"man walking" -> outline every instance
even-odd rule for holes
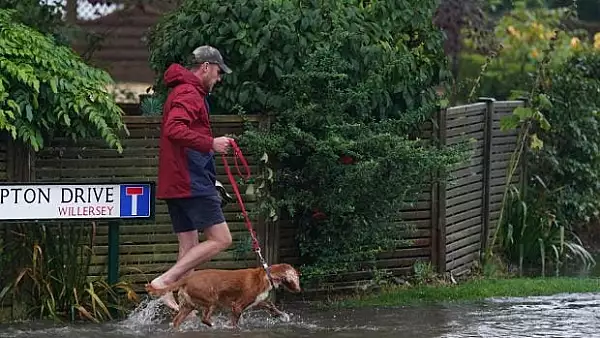
[[[160,141],[157,198],[166,201],[174,232],[177,236],[179,244],[178,260],[172,267],[151,282],[152,287],[162,288],[174,282],[227,248],[231,245],[232,238],[221,208],[221,201],[215,186],[216,176],[213,153],[227,153],[231,139],[227,137],[213,137],[210,124],[207,97],[217,82],[221,80],[222,73],[231,73],[230,69],[224,62],[221,54],[216,48],[209,46],[200,46],[193,51],[192,64],[188,69],[179,64],[170,65],[164,75],[164,81],[170,92],[164,105]],[[165,304],[175,310],[179,309],[171,292],[162,298]],[[204,233],[206,240],[199,244],[199,230]]]

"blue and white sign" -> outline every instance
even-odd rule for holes
[[[52,220],[75,219],[146,219],[154,217],[154,183],[150,182],[118,184],[111,183],[103,184],[22,184],[18,185],[0,184],[0,220]]]
[[[140,185],[137,184],[133,185],[124,185],[120,186],[121,193],[120,206],[120,218],[137,217],[150,217],[151,189],[149,185]]]

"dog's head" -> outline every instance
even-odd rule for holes
[[[271,276],[276,287],[280,285],[284,287],[288,291],[295,293],[301,292],[300,281],[300,275],[298,271],[290,265],[285,263],[283,264],[275,264],[270,267],[271,271]]]

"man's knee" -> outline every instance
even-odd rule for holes
[[[220,244],[221,250],[224,250],[228,248],[232,245],[232,237],[230,232],[228,230],[227,233],[223,235],[219,242]]]
[[[207,240],[210,240],[217,243],[221,251],[222,251],[230,247],[232,243],[232,237],[227,224],[225,223],[220,223],[209,228],[205,230],[205,235]]]

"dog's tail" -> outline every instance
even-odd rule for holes
[[[154,287],[151,283],[146,284],[145,287],[146,291],[151,295],[156,296],[161,296],[169,292],[176,291],[182,286],[185,284],[185,278],[163,288],[158,288]]]

